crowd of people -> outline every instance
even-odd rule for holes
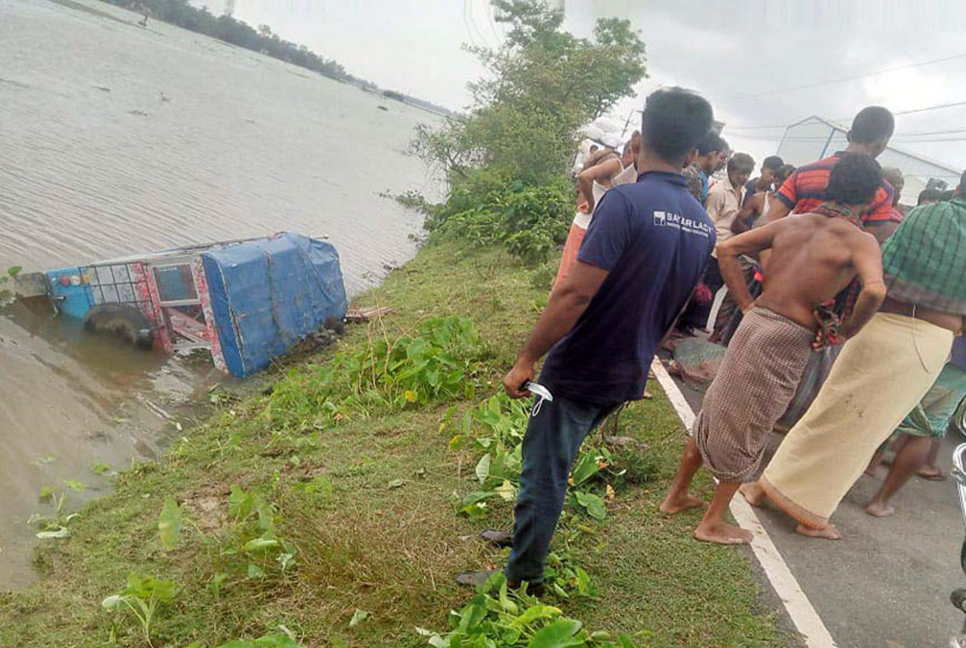
[[[563,507],[571,465],[584,438],[626,402],[642,399],[653,356],[673,328],[686,334],[707,324],[714,291],[725,285],[728,293],[710,333],[728,347],[685,445],[679,470],[660,510],[667,514],[708,507],[693,535],[699,540],[726,544],[749,543],[751,533],[727,523],[724,513],[738,491],[755,506],[768,499],[796,520],[801,534],[829,538],[840,536],[828,519],[859,476],[878,462],[885,444],[894,435],[896,455],[884,484],[867,510],[874,515],[891,514],[890,498],[914,472],[939,478],[934,455],[953,408],[966,396],[966,347],[961,338],[966,310],[966,204],[957,190],[950,196],[923,191],[918,206],[905,215],[899,206],[903,175],[876,162],[894,132],[894,116],[883,107],[866,107],[855,116],[845,150],[795,170],[775,155],[764,159],[759,176],[751,179],[756,163],[749,154],[735,153],[713,128],[713,107],[698,94],[681,88],[664,88],[647,97],[640,129],[619,154],[604,147],[589,156],[578,176],[578,208],[548,304],[503,383],[513,399],[538,394],[523,445],[523,461],[513,534],[500,536],[513,546],[505,571],[509,581],[539,590],[552,536]],[[710,504],[688,492],[692,477],[702,465],[718,480]],[[775,455],[765,464],[766,441],[774,429],[788,430]]]

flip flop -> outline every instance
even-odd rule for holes
[[[939,470],[938,473],[932,473],[930,472],[924,473],[921,471],[917,471],[916,475],[921,478],[926,480],[939,482],[947,480],[947,475],[941,470]]]

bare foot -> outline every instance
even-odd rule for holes
[[[701,541],[726,545],[749,544],[753,537],[752,532],[732,525],[724,524],[715,526],[707,525],[702,522],[695,530],[693,534],[694,538]]]
[[[747,502],[753,506],[759,506],[763,505],[764,501],[767,497],[763,487],[757,482],[743,484],[743,485],[739,487],[739,491]]]
[[[945,474],[941,469],[927,466],[916,472],[917,476],[932,481],[942,481],[947,478]]]
[[[834,540],[838,540],[843,537],[842,533],[832,524],[828,524],[823,530],[815,529],[800,524],[796,527],[795,531],[800,534],[808,537]]]
[[[669,515],[673,515],[690,509],[707,507],[707,502],[691,495],[677,496],[670,492],[659,509],[662,513]]]
[[[893,506],[882,502],[872,501],[865,509],[868,514],[877,517],[888,517],[895,514],[895,510]]]

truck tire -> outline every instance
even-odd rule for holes
[[[154,330],[152,324],[142,312],[134,306],[128,304],[112,303],[94,305],[84,318],[83,323],[85,329],[94,333],[112,335],[141,350],[149,350],[153,348],[154,342]]]

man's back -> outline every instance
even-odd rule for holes
[[[768,270],[759,304],[812,329],[817,326],[812,312],[819,305],[833,298],[857,276],[855,260],[858,255],[879,254],[878,244],[873,236],[864,232],[844,218],[829,217],[821,214],[804,214],[798,217],[783,219],[769,226],[776,229],[773,236]]]
[[[607,270],[609,274],[575,326],[548,354],[541,380],[556,394],[597,403],[611,403],[640,398],[647,378],[647,368],[657,345],[683,307],[700,277],[714,244],[714,229],[704,210],[688,193],[685,178],[677,173],[651,172],[642,174],[637,183],[615,187],[604,196],[591,223],[578,256],[579,261]]]

